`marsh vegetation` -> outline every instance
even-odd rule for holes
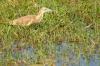
[[[90,56],[94,54],[100,54],[100,1],[98,0],[57,0],[0,0],[0,66],[3,66],[3,64],[7,64],[4,66],[11,66],[10,63],[12,64],[16,64],[18,60],[19,61],[22,60],[23,57],[23,61],[20,62],[27,62],[30,64],[34,63],[34,64],[38,63],[42,63],[44,58],[51,57],[49,58],[54,58],[56,55],[56,47],[64,42],[68,42],[71,46],[68,48],[71,48],[75,53],[76,57],[80,57],[80,53],[81,54],[89,60]],[[32,15],[36,14],[41,7],[45,7],[44,6],[54,10],[54,12],[47,14],[45,14],[41,23],[39,24],[34,24],[30,26],[24,26],[26,27],[18,26],[17,25],[15,26],[9,25],[8,22],[13,20],[19,17],[27,15]],[[30,55],[28,55],[25,56],[27,58],[24,58],[25,54],[20,55],[18,55],[24,51],[23,49],[27,50],[26,54],[28,54]],[[33,54],[29,54],[30,52],[29,51],[33,52],[33,49],[28,49],[30,46],[35,49]],[[33,56],[34,53],[36,57],[30,57],[28,56]],[[32,61],[29,59],[33,59]],[[12,53],[15,52],[17,53]],[[68,53],[70,53],[69,51]],[[67,46],[67,43],[66,44]]]

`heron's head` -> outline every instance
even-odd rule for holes
[[[44,7],[42,7],[41,10],[41,12],[45,13],[48,12],[52,12],[52,10],[48,8]]]

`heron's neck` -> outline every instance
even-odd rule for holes
[[[43,11],[39,11],[36,17],[36,19],[42,19],[44,14],[44,12]]]

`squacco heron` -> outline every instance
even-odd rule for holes
[[[35,24],[40,23],[43,18],[44,13],[48,12],[52,12],[52,10],[48,8],[44,7],[42,7],[36,15],[31,15],[23,16],[19,18],[13,20],[13,22],[12,20],[10,24],[13,25],[28,26],[32,25],[30,24]]]

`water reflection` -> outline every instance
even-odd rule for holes
[[[63,43],[57,46],[57,50],[55,51],[57,51],[56,56],[56,66],[100,66],[100,54],[95,54],[91,55],[91,56],[88,61],[84,56],[82,56],[84,55],[80,53],[79,55],[81,56],[77,57],[77,56],[73,50],[73,47],[68,43]]]
[[[28,45],[28,46],[24,46],[24,44],[21,43],[21,44],[20,43],[15,43],[14,45],[12,45],[12,56],[15,59],[25,63],[27,63],[28,60],[28,64],[35,63],[36,59],[37,59],[37,55],[36,55],[36,49],[34,49],[31,45]],[[23,44],[21,45],[21,44]]]
[[[47,48],[44,48],[49,50],[44,50],[47,52],[48,51],[49,54],[46,55],[52,54],[52,52],[54,52],[55,58],[50,58],[54,60],[51,61],[54,63],[53,66],[100,66],[100,54],[94,54],[90,56],[89,60],[88,61],[86,57],[83,57],[85,56],[81,53],[77,54],[76,53],[74,50],[74,46],[72,44],[65,42],[62,43],[57,45],[51,46],[48,45],[46,46],[47,45],[43,46]],[[12,58],[20,62],[16,62],[20,64],[19,66],[30,66],[30,64],[35,63],[36,63],[39,57],[36,53],[37,53],[37,49],[32,47],[31,45],[25,46],[23,45],[25,44],[15,43],[12,45],[12,48],[10,52],[10,55],[12,55]],[[4,56],[8,55],[7,54],[7,52],[6,55],[4,55],[5,53],[0,53],[0,63],[4,62],[6,61],[2,60],[7,58],[5,57]],[[45,61],[44,66],[50,66],[53,64],[49,65],[47,61],[46,63]],[[47,58],[44,59],[43,57],[43,60],[46,60]],[[3,65],[1,66],[4,66],[5,63],[3,63]],[[26,64],[27,63],[29,64]]]
[[[73,47],[71,47],[69,43],[63,43],[57,46],[57,50],[55,51],[57,51],[56,56],[56,66],[79,66],[79,62],[78,59],[79,61],[78,57],[76,57],[74,50],[73,52]]]

